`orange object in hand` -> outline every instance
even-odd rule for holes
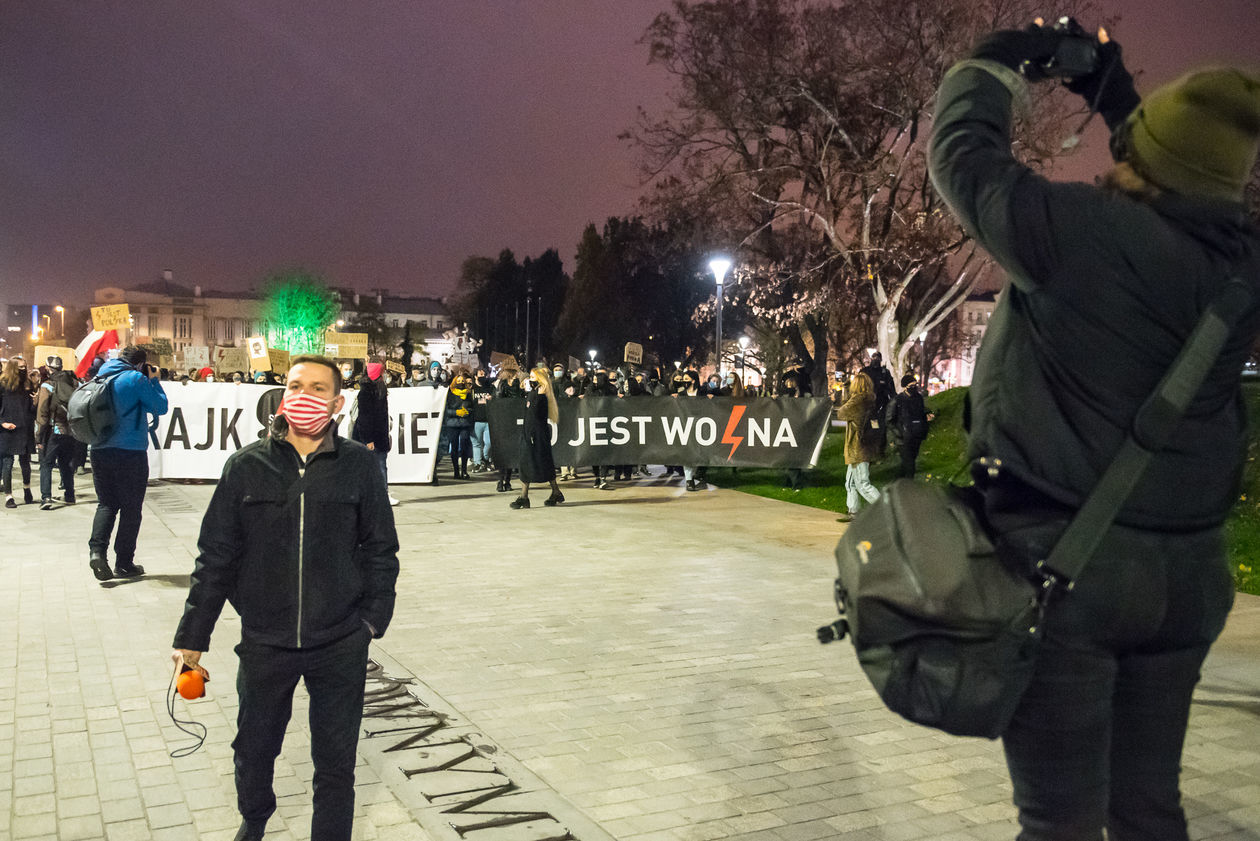
[[[177,680],[176,687],[180,696],[187,700],[197,699],[205,696],[205,683],[200,673],[185,666]]]

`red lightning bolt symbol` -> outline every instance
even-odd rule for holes
[[[739,423],[747,407],[740,404],[732,407],[732,412],[722,439],[722,443],[733,445],[727,459],[730,461],[738,447],[744,439],[741,437],[732,435]]]

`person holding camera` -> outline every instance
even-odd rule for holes
[[[929,153],[931,179],[962,224],[1006,270],[1009,279],[984,336],[970,393],[969,456],[1001,460],[979,478],[989,520],[1006,557],[1034,562],[1048,552],[1124,442],[1140,406],[1163,378],[1204,311],[1233,277],[1244,280],[1252,298],[1182,419],[1172,446],[1155,453],[1079,581],[1049,604],[1032,684],[1002,738],[1024,839],[1099,839],[1105,828],[1113,841],[1188,838],[1179,790],[1180,761],[1194,687],[1209,648],[1223,627],[1234,597],[1222,526],[1237,495],[1246,440],[1240,373],[1260,327],[1260,235],[1246,214],[1243,198],[1260,143],[1260,78],[1228,67],[1193,71],[1139,99],[1114,42],[1069,28],[993,32],[946,74],[939,91]],[[1013,113],[1028,101],[1028,83],[1058,76],[1107,121],[1115,164],[1098,185],[1049,182],[1012,157]]]
[[[89,541],[89,566],[98,580],[106,581],[116,576],[126,578],[144,575],[144,568],[134,561],[149,473],[147,450],[150,442],[149,416],[158,417],[168,412],[168,399],[159,380],[159,368],[147,363],[147,351],[133,345],[123,349],[118,358],[104,363],[97,376],[111,378],[112,402],[116,421],[113,433],[103,442],[92,447],[91,454],[94,485],[98,500]],[[115,563],[111,572],[106,550],[117,519],[118,529],[114,541]]]

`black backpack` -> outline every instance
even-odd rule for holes
[[[114,403],[113,382],[120,374],[112,374],[108,376],[98,376],[78,386],[67,400],[67,417],[71,435],[79,441],[96,446],[109,439],[115,431],[118,419]]]
[[[68,427],[68,407],[70,399],[77,388],[77,381],[64,372],[54,376],[51,380],[52,390],[49,400],[49,417],[52,424],[64,430]]]

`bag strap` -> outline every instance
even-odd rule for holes
[[[1132,428],[1117,454],[1047,558],[1037,565],[1051,588],[1060,582],[1069,588],[1079,576],[1156,453],[1166,445],[1217,359],[1232,330],[1252,302],[1252,291],[1240,277],[1232,277],[1202,316],[1175,361],[1154,391],[1144,402],[1135,417]]]

